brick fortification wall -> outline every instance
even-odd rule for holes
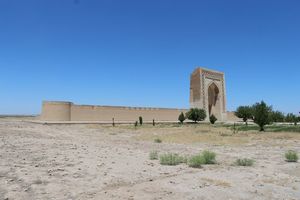
[[[60,102],[44,101],[42,107],[42,112],[40,118],[41,120],[52,121],[70,121],[71,119],[71,106],[74,105],[70,102]]]
[[[132,107],[110,106],[103,106],[81,105],[76,105],[70,102],[62,102],[44,101],[42,107],[42,111],[40,119],[46,121],[112,121],[112,118],[114,118],[116,122],[119,121],[137,121],[139,116],[142,116],[144,121],[151,121],[154,119],[157,121],[178,121],[178,117],[181,112],[187,112],[187,110],[185,109],[155,108]]]

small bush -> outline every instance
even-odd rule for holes
[[[157,160],[158,158],[158,152],[156,151],[151,151],[149,154],[150,161],[151,160]]]
[[[152,125],[155,126],[155,120],[153,118]]]
[[[141,126],[143,124],[143,120],[142,116],[139,116],[139,122]]]
[[[296,152],[295,151],[289,150],[289,151],[285,153],[285,157],[287,162],[297,162],[298,160],[298,156]]]
[[[178,118],[179,121],[182,125],[183,123],[184,122],[186,118],[184,114],[183,113],[182,111]]]
[[[216,154],[214,152],[206,151],[208,150],[204,151],[201,154],[195,155],[189,158],[188,162],[188,166],[190,167],[199,168],[203,165],[206,164],[215,164],[216,162],[215,157],[216,159]]]
[[[190,159],[188,161],[188,166],[191,167],[196,168],[200,168],[204,163],[205,165],[205,160],[203,156],[200,154],[198,155],[197,155],[190,157]]]
[[[138,125],[138,121],[135,121],[135,125],[134,123],[135,129]]]
[[[159,157],[160,163],[162,165],[177,165],[182,163],[186,163],[187,162],[187,158],[185,157],[179,156],[178,154],[170,153],[166,153],[168,154],[164,154]]]
[[[215,157],[216,159],[216,154],[213,152],[209,151],[205,150],[207,151],[203,151],[202,154],[202,155],[204,159],[204,164],[215,164],[216,162]]]
[[[254,162],[254,160],[245,158],[241,159],[237,159],[235,162],[236,165],[241,166],[252,166]]]
[[[159,138],[155,138],[154,141],[156,143],[162,143],[162,140]]]
[[[205,120],[206,116],[206,111],[204,109],[192,108],[186,113],[186,118],[190,120],[194,121],[194,123],[197,123],[197,121],[201,121]]]
[[[209,119],[210,119],[211,124],[215,124],[215,123],[217,120],[217,118],[213,115],[211,115]]]

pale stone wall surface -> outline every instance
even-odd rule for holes
[[[193,107],[197,107],[202,108],[203,106],[203,102],[201,96],[202,98],[201,91],[202,91],[201,84],[200,70],[194,70],[190,77],[190,107],[195,108]]]
[[[138,120],[139,116],[142,116],[144,121],[151,121],[154,119],[157,121],[177,121],[178,117],[181,112],[187,112],[183,109],[175,109],[153,108],[145,108],[125,107],[103,106],[89,106],[73,105],[71,109],[71,114],[72,112],[71,119],[73,121],[81,121],[85,120],[94,121],[111,121],[113,117],[117,121],[134,121]]]
[[[178,117],[181,112],[185,113],[188,110],[184,109],[155,108],[133,107],[109,106],[78,105],[76,105],[70,102],[51,102],[47,101],[43,103],[42,112],[40,120],[51,121],[112,121],[112,117],[116,121],[138,121],[139,116],[142,116],[144,121],[151,121],[155,118],[155,121],[177,121]]]
[[[44,101],[42,105],[42,110],[40,118],[41,120],[56,121],[70,121],[71,119],[71,108],[72,104],[71,102],[55,101]]]

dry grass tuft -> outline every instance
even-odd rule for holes
[[[231,187],[231,184],[230,183],[223,180],[220,180],[208,178],[203,178],[201,179],[207,182],[216,186],[226,187],[227,189],[227,187]]]
[[[177,165],[182,163],[186,163],[187,162],[187,158],[179,155],[177,154],[172,153],[168,153],[166,154],[160,155],[159,160],[160,160],[160,164],[163,165]]]
[[[285,153],[285,157],[287,162],[297,162],[298,161],[298,157],[297,152],[290,150],[289,151]]]

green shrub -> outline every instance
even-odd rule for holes
[[[162,165],[177,165],[182,163],[186,163],[187,162],[187,158],[182,156],[177,155],[179,154],[170,153],[166,153],[168,154],[164,154],[159,157],[160,163]]]
[[[196,123],[197,121],[201,121],[205,120],[206,116],[206,111],[204,109],[192,108],[186,113],[186,118],[187,118],[195,122]]]
[[[143,124],[143,120],[142,116],[139,116],[139,122],[141,126]]]
[[[211,114],[210,119],[211,124],[216,124],[214,123],[218,120],[217,119],[213,114],[212,116]]]
[[[150,161],[151,160],[157,160],[158,158],[158,152],[156,151],[151,151],[149,154]]]
[[[235,162],[236,165],[241,166],[252,166],[254,162],[254,160],[245,158],[241,159],[237,159]]]
[[[201,154],[204,159],[204,164],[215,164],[216,162],[215,157],[216,159],[216,154],[213,152],[205,150],[206,151],[201,152],[203,153]]]
[[[135,121],[135,125],[134,123],[135,129],[138,125],[138,121]]]
[[[162,140],[159,138],[155,138],[154,141],[156,143],[162,143]]]
[[[155,126],[155,120],[153,118],[152,125]]]
[[[183,113],[182,111],[180,115],[179,114],[178,120],[179,120],[182,125],[183,123],[186,118]]]
[[[205,165],[205,160],[203,156],[200,154],[198,155],[196,155],[189,158],[188,162],[188,166],[191,167],[196,168],[200,168],[204,163]]]
[[[285,157],[287,162],[297,162],[298,160],[298,156],[296,152],[295,151],[289,150],[289,151],[285,153]]]
[[[188,165],[189,167],[200,168],[202,165],[207,164],[215,164],[216,162],[215,157],[216,159],[216,154],[213,152],[205,150],[201,153],[193,156],[188,159]]]

